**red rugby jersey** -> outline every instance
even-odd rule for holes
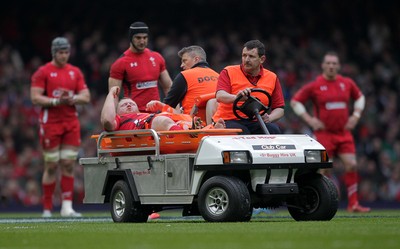
[[[37,87],[45,89],[45,95],[52,98],[59,98],[63,91],[67,91],[70,96],[72,96],[87,88],[84,77],[80,69],[70,64],[66,64],[64,67],[60,68],[54,65],[50,61],[37,70],[31,77],[31,87]],[[43,107],[40,114],[40,122],[45,123],[51,123],[66,122],[77,118],[77,114],[75,106],[59,105],[60,106],[48,107]]]
[[[150,100],[160,100],[158,88],[158,80],[161,74],[166,68],[165,60],[159,53],[152,51],[146,48],[143,53],[134,53],[129,49],[124,52],[122,56],[113,63],[110,70],[110,77],[115,79],[122,80],[122,85],[125,97],[129,97],[136,102],[140,111],[145,113],[146,105]]]
[[[316,80],[305,85],[291,98],[304,104],[309,100],[313,101],[314,115],[318,118],[325,124],[326,130],[334,132],[343,131],[349,116],[349,106],[350,100],[355,100],[362,96],[362,93],[354,81],[347,77],[341,75],[337,75],[336,79],[331,81],[327,80],[321,75],[316,78]]]
[[[116,130],[133,130],[146,129],[145,125],[146,121],[150,116],[150,114],[146,113],[128,113],[126,114],[120,115],[116,115]]]

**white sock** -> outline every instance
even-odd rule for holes
[[[62,203],[62,210],[72,210],[72,200],[63,200]]]

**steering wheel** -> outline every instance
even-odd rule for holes
[[[264,95],[268,98],[268,106],[266,106],[257,98],[251,95],[251,94],[247,96],[249,98],[241,105],[239,105],[239,101],[244,97],[242,96],[238,96],[233,103],[233,112],[236,117],[243,120],[253,120],[256,118],[255,117],[264,115],[270,108],[271,104],[271,95],[266,91],[262,89],[257,88],[253,88],[252,90],[251,88],[251,93],[256,92],[262,93]],[[247,118],[239,115],[238,111],[239,111],[246,115],[248,117]]]

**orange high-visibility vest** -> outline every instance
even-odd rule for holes
[[[228,73],[230,79],[232,90],[231,94],[237,95],[238,92],[246,88],[259,88],[264,90],[271,95],[274,91],[277,79],[277,75],[274,73],[266,69],[263,69],[263,76],[259,80],[256,85],[251,84],[240,68],[240,65],[231,66],[225,67]],[[239,119],[233,114],[233,103],[228,104],[219,102],[218,108],[216,112],[213,117],[213,120],[216,121],[220,118],[227,120],[235,120]],[[269,102],[267,97],[260,93],[253,93],[253,96],[258,97],[264,105],[268,106]],[[245,117],[243,113],[241,116]]]
[[[187,70],[181,72],[186,80],[187,84],[187,92],[181,104],[183,108],[183,114],[189,114],[195,102],[195,98],[202,95],[209,93],[215,93],[218,78],[219,74],[210,68],[206,67],[207,68],[201,67],[197,67]]]

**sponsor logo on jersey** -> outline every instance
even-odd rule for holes
[[[54,78],[57,77],[57,72],[51,72],[50,75],[50,77]]]
[[[138,82],[136,85],[137,89],[145,89],[157,87],[157,81],[148,81],[146,82]]]
[[[74,91],[72,90],[67,89],[63,88],[57,88],[59,89],[54,89],[52,93],[53,96],[58,98],[62,96],[64,94],[70,97],[72,97],[74,95]]]
[[[346,107],[346,103],[344,102],[328,102],[325,104],[325,108],[328,110],[332,110],[345,109]]]
[[[327,91],[328,90],[328,86],[324,85],[322,85],[321,87],[320,85],[320,90],[323,91]]]
[[[132,62],[131,64],[130,62],[130,67],[137,67],[138,65],[138,63],[136,62]]]

